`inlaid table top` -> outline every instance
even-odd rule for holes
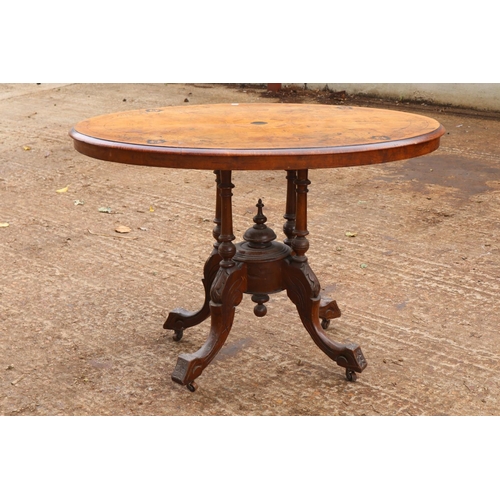
[[[174,106],[121,112],[91,118],[78,123],[70,132],[77,150],[88,156],[114,162],[162,167],[219,170],[295,170],[317,168],[330,168],[373,164],[405,159],[430,153],[438,148],[440,138],[446,130],[434,119],[416,114],[379,109],[345,106],[294,104],[229,103],[223,104]]]

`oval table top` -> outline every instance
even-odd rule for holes
[[[85,155],[107,161],[148,166],[179,168],[221,170],[287,170],[342,167],[373,164],[406,159],[430,153],[438,148],[440,137],[446,132],[437,120],[416,114],[371,108],[309,104],[250,103],[230,104],[190,105],[128,111],[94,117],[79,123],[70,131],[76,150]]]

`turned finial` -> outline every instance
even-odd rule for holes
[[[267,217],[264,215],[262,210],[264,206],[261,199],[259,199],[257,205],[257,213],[254,217],[253,220],[255,224],[245,232],[243,236],[244,240],[248,242],[248,246],[252,248],[263,248],[271,246],[271,242],[276,239],[276,234],[272,229],[266,226]]]
[[[253,220],[256,226],[253,227],[259,226],[258,229],[263,229],[264,225],[265,227],[265,222],[267,222],[267,217],[263,215],[263,211],[262,210],[264,206],[260,197],[256,206],[258,210],[256,215],[254,216]]]

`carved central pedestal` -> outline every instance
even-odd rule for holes
[[[284,291],[282,267],[284,259],[290,255],[291,251],[289,247],[284,244],[275,241],[276,235],[274,231],[266,226],[267,219],[263,214],[262,210],[264,206],[261,199],[257,204],[258,212],[254,219],[255,225],[246,231],[243,237],[245,241],[236,245],[236,253],[232,260],[246,263],[247,277],[247,288],[245,293],[252,294],[252,300],[258,304],[254,309],[256,316],[264,316],[267,310],[263,303],[269,300],[268,294]]]
[[[268,312],[265,305],[269,300],[269,295],[286,290],[288,297],[296,306],[303,325],[319,348],[330,358],[346,369],[346,377],[352,381],[356,379],[356,375],[366,368],[367,364],[359,346],[350,342],[339,344],[329,339],[324,332],[331,320],[340,316],[340,311],[335,301],[320,297],[320,283],[308,263],[306,253],[309,247],[307,225],[307,195],[309,182],[306,170],[287,172],[287,201],[284,230],[286,237],[284,243],[276,242],[276,233],[265,224],[267,220],[263,213],[263,202],[259,199],[253,226],[244,233],[244,242],[233,245],[232,211],[231,200],[233,186],[230,171],[216,171],[217,188],[215,226],[213,233],[215,239],[214,250],[205,265],[203,282],[205,289],[205,302],[200,310],[192,313],[183,309],[176,309],[170,313],[163,327],[174,330],[174,340],[179,341],[185,328],[198,324],[211,316],[211,329],[206,343],[195,354],[181,354],[172,376],[173,381],[188,387],[193,392],[196,388],[195,380],[221,349],[230,331],[233,322],[235,309],[241,301],[243,293],[252,294],[255,316],[262,317]]]

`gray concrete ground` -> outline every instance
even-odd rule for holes
[[[383,101],[365,101],[313,91],[269,95],[264,88],[217,85],[137,84],[1,85],[0,90],[0,224],[0,264],[0,415],[498,415],[500,399],[499,287],[500,281],[500,120],[468,111]],[[207,322],[185,332],[184,339],[176,344],[161,326],[169,310],[179,307],[196,309],[202,302],[201,270],[212,244],[214,181],[212,172],[166,170],[101,162],[76,153],[67,132],[73,124],[90,116],[129,109],[214,102],[244,102],[275,101],[338,103],[340,98],[352,105],[382,106],[430,115],[448,129],[437,152],[421,158],[375,166],[311,172],[309,211],[310,261],[327,295],[337,300],[343,316],[331,323],[328,335],[341,341],[349,339],[360,344],[370,365],[353,384],[345,380],[343,370],[326,357],[309,338],[285,293],[272,296],[265,319],[255,318],[250,297],[244,297],[226,346],[198,380],[199,390],[192,394],[169,379],[179,353],[196,351],[207,338]],[[280,234],[284,209],[285,179],[281,172],[237,172],[234,176],[234,216],[237,239],[252,222],[256,200],[261,196],[270,225]],[[114,232],[118,224],[132,228],[128,235]],[[98,211],[110,206],[111,214]]]

